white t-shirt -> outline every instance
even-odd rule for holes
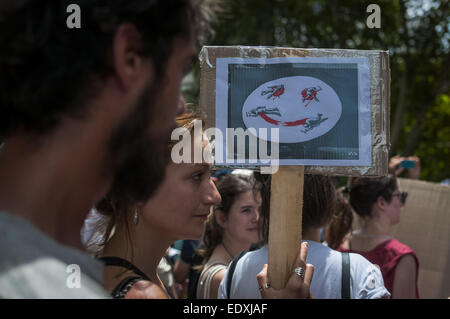
[[[341,299],[342,256],[341,253],[317,242],[308,241],[309,245],[308,250],[308,254],[306,262],[314,265],[314,274],[310,289],[312,296],[317,299]],[[350,297],[353,299],[366,299],[389,298],[390,294],[384,286],[382,275],[379,269],[362,256],[358,254],[350,253]],[[246,253],[238,262],[233,275],[230,293],[232,299],[261,299],[256,277],[268,260],[268,250],[267,245],[258,250]],[[218,295],[220,299],[226,299],[226,287],[228,275],[228,270],[220,285]]]
[[[0,213],[0,298],[53,298],[57,299],[70,298],[76,299],[93,298],[110,298],[102,287],[103,277],[103,264],[84,253],[76,249],[61,244],[48,237],[26,220],[6,213]]]

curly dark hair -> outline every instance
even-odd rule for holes
[[[103,81],[114,72],[111,59],[111,46],[114,35],[119,25],[125,22],[133,23],[141,34],[142,39],[139,54],[152,59],[159,77],[163,74],[176,37],[193,37],[199,39],[204,35],[203,30],[208,30],[208,24],[200,0],[28,0],[14,6],[4,2],[0,8],[0,139],[4,139],[19,129],[37,134],[44,134],[56,127],[63,115],[79,118],[85,116],[87,100],[94,97]],[[67,5],[77,3],[81,9],[81,29],[68,29],[65,21],[69,15],[66,11]],[[14,0],[1,0],[10,2]]]
[[[337,250],[341,244],[347,234],[352,230],[353,218],[353,211],[348,201],[345,197],[346,187],[342,187],[336,191],[336,208],[335,213],[332,217],[327,229],[325,238],[327,243],[330,248]]]
[[[332,217],[336,209],[335,204],[336,197],[335,188],[333,183],[331,177],[322,175],[314,175],[304,174],[302,221],[302,231],[304,232],[311,228],[318,228],[327,224]],[[265,243],[268,243],[268,238],[269,232],[268,228],[270,223],[270,200],[263,200],[262,207],[263,217],[266,222],[263,225],[263,239]],[[263,190],[263,194],[269,194],[263,197],[270,196],[270,190]],[[270,185],[266,183],[265,188],[270,188]]]

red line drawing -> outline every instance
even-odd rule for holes
[[[322,90],[320,86],[317,88],[318,87],[314,87],[306,88],[301,91],[302,98],[302,102],[308,101],[305,106],[306,107],[310,104],[312,100],[317,101],[315,102],[320,102],[320,101],[317,97],[317,93]]]
[[[285,90],[284,85],[282,84],[278,85],[276,85],[274,86],[268,87],[269,90],[262,91],[261,94],[262,95],[267,95],[268,93],[267,99],[269,99],[272,97],[274,98],[272,99],[278,98],[282,95],[284,94]]]
[[[273,119],[264,113],[259,113],[258,115],[263,118],[266,122],[271,123],[269,124],[279,125],[280,121],[278,121],[274,119]]]

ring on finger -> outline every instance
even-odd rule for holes
[[[299,276],[300,278],[304,279],[305,271],[306,270],[302,267],[296,267],[293,272]]]
[[[268,283],[266,283],[261,286],[259,286],[259,289],[261,292],[265,289],[270,288],[270,284]]]

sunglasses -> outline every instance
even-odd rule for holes
[[[401,192],[399,193],[393,193],[392,196],[398,196],[400,200],[400,201],[403,205],[407,202],[406,201],[408,194],[407,192]]]

